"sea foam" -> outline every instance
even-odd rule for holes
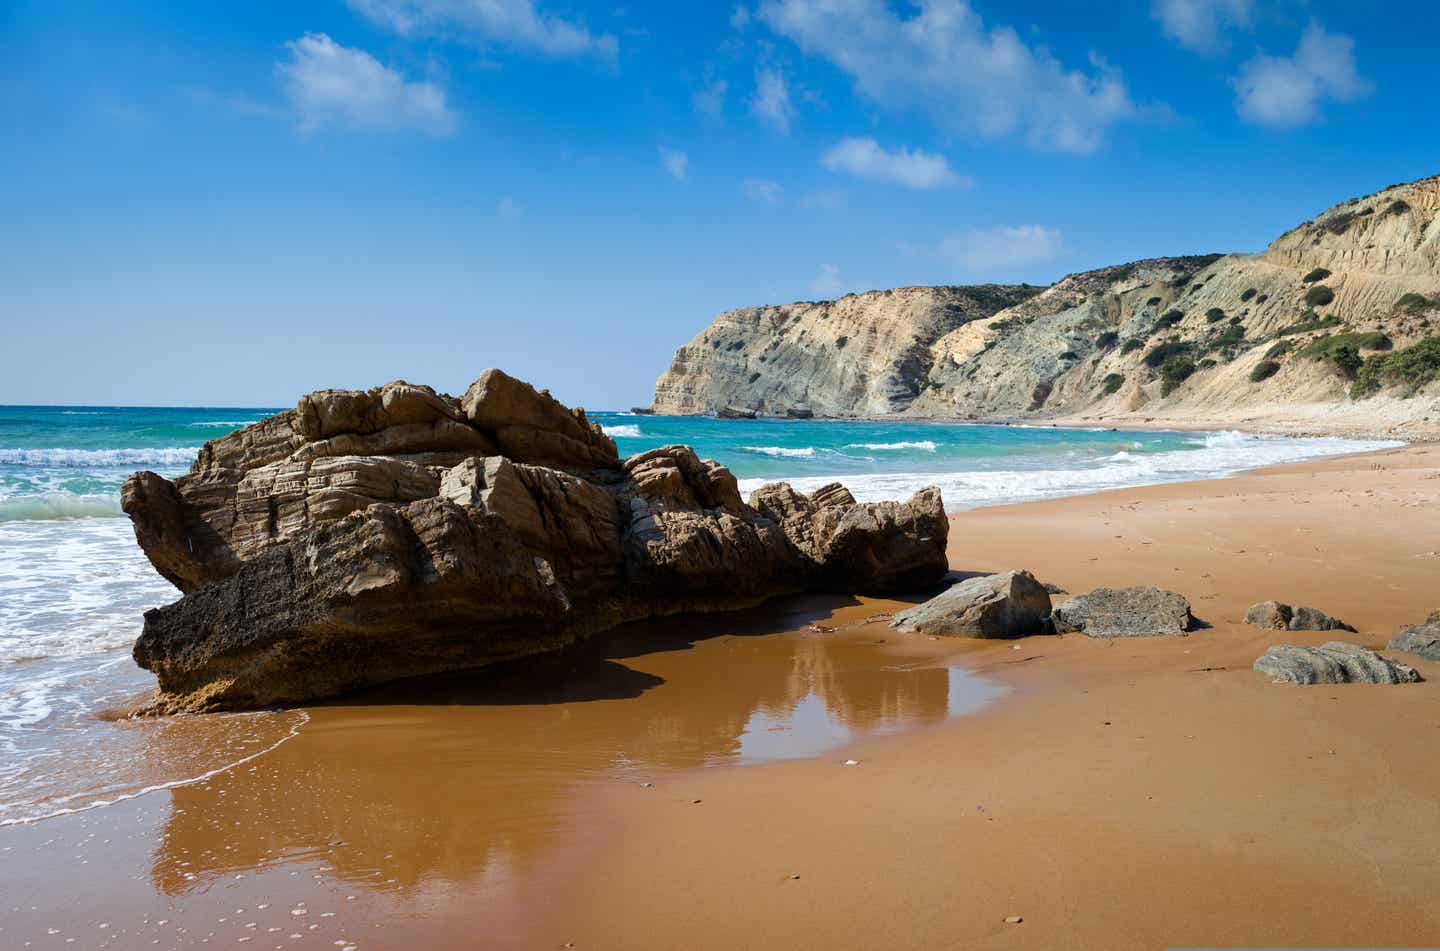
[[[0,448],[0,465],[8,465],[65,468],[92,468],[126,466],[189,466],[201,449],[197,447],[84,449],[64,448]]]

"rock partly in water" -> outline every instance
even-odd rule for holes
[[[1418,673],[1408,666],[1394,662],[1365,647],[1333,640],[1317,648],[1292,645],[1276,645],[1269,648],[1253,664],[1254,669],[1275,679],[1300,684],[1335,684],[1348,683],[1393,684],[1416,682],[1421,679]]]
[[[1110,637],[1182,635],[1188,631],[1193,621],[1189,603],[1183,596],[1154,586],[1137,586],[1119,589],[1101,588],[1065,601],[1054,608],[1052,622],[1056,633],[1080,632],[1093,637]]]
[[[1388,644],[1388,649],[1408,652],[1427,659],[1440,661],[1440,610],[1431,613],[1424,623],[1408,627],[1397,634]]]
[[[1268,630],[1319,631],[1341,630],[1354,633],[1355,629],[1346,623],[1314,608],[1302,606],[1297,608],[1275,600],[1270,600],[1253,605],[1246,613],[1245,620],[1250,625]]]
[[[892,627],[903,631],[954,637],[994,638],[1015,637],[1040,633],[1051,610],[1050,594],[1027,570],[1014,570],[996,574],[970,578],[957,583],[941,594],[894,617]]]
[[[185,594],[178,602],[149,612],[133,656],[159,679],[156,712],[242,709],[305,701],[408,676],[474,667],[554,649],[626,620],[684,611],[737,609],[782,593],[823,587],[881,592],[938,582],[945,572],[947,524],[937,489],[924,490],[908,503],[861,504],[834,490],[801,497],[785,525],[745,504],[731,472],[679,445],[652,450],[621,462],[613,441],[579,410],[496,370],[488,370],[460,399],[399,381],[368,391],[322,391],[302,397],[297,407],[205,445],[188,474],[172,481],[150,472],[135,473],[122,488],[122,503],[153,566]]]

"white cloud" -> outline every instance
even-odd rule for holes
[[[1306,29],[1294,56],[1287,58],[1260,54],[1243,64],[1237,77],[1232,81],[1237,93],[1237,110],[1242,118],[1253,123],[1279,128],[1300,126],[1319,119],[1321,100],[1350,101],[1370,91],[1370,83],[1359,75],[1354,56],[1354,42],[1349,36],[1328,33],[1313,19]]]
[[[993,138],[1020,134],[1034,146],[1070,152],[1090,152],[1099,147],[1112,124],[1145,117],[1147,113],[1132,101],[1123,78],[1094,55],[1087,70],[1068,69],[1043,47],[1029,47],[1012,28],[997,26],[989,30],[965,0],[928,0],[909,19],[897,14],[886,0],[765,0],[757,14],[772,30],[793,40],[805,52],[823,57],[851,76],[860,95],[882,105],[927,111],[947,131]]]
[[[613,62],[618,52],[617,38],[607,33],[594,34],[582,23],[543,13],[534,0],[347,0],[350,6],[364,16],[403,35],[458,36],[469,41],[501,43],[556,56],[594,55]]]
[[[1253,12],[1253,0],[1153,0],[1152,16],[1161,23],[1163,32],[1182,46],[1198,52],[1216,52],[1222,47],[1222,25],[1248,26]]]
[[[688,174],[689,164],[689,158],[685,152],[663,147],[659,147],[660,162],[665,169],[675,180],[685,180]]]
[[[730,24],[733,28],[738,30],[743,29],[748,25],[751,19],[751,14],[749,9],[743,5],[736,5],[732,11],[730,19]]]
[[[1054,259],[1065,251],[1062,236],[1058,230],[1035,224],[1027,224],[972,231],[943,239],[939,249],[940,255],[959,267],[972,272],[997,271]]]
[[[692,95],[692,104],[696,112],[708,116],[718,116],[723,113],[724,105],[728,90],[728,82],[723,79],[716,79],[710,81],[703,87]]]
[[[968,186],[970,181],[954,172],[944,156],[901,147],[889,151],[872,138],[845,138],[822,155],[822,164],[832,172],[843,173],[866,179],[891,183],[917,189],[931,189],[943,187]]]
[[[432,83],[407,81],[401,74],[385,66],[365,51],[340,45],[324,34],[308,33],[299,39],[286,44],[291,59],[276,65],[281,84],[293,110],[302,135],[309,136],[327,127],[372,131],[388,131],[413,128],[436,136],[452,132],[457,118],[448,107],[444,90]]]
[[[761,68],[756,70],[756,89],[750,103],[750,112],[783,134],[787,134],[794,111],[787,79],[780,71],[769,68]]]
[[[748,199],[771,204],[778,204],[784,199],[784,189],[782,185],[771,180],[752,178],[747,178],[742,183],[742,190]]]

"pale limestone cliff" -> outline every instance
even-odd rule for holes
[[[727,408],[777,415],[812,412],[821,416],[1033,417],[1122,422],[1209,423],[1263,428],[1431,434],[1440,430],[1440,386],[1379,373],[1367,399],[1351,399],[1356,371],[1353,359],[1318,351],[1351,343],[1361,359],[1440,337],[1440,176],[1344,202],[1277,238],[1264,253],[1152,259],[1069,276],[1042,291],[1027,287],[912,287],[847,296],[837,301],[742,309],[723,314],[677,353],[655,388],[654,410],[663,413],[711,413]]]

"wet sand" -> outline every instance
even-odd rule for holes
[[[265,756],[204,782],[78,815],[0,830],[0,947],[244,947],[911,948],[1150,948],[1204,945],[1433,945],[1440,926],[1440,664],[1408,657],[1429,682],[1397,687],[1272,685],[1249,665],[1271,642],[1321,643],[1331,635],[1263,633],[1239,623],[1248,604],[1270,597],[1320,607],[1361,629],[1347,638],[1373,647],[1440,606],[1440,449],[1424,446],[1243,476],[968,512],[952,518],[951,566],[967,572],[1023,567],[1070,590],[1153,582],[1185,593],[1208,628],[1184,637],[1105,641],[1070,635],[1005,642],[934,641],[865,619],[898,607],[893,601],[803,599],[728,619],[657,621],[548,668],[402,685],[343,706],[315,707],[296,737]],[[1011,691],[977,712],[990,683]]]

